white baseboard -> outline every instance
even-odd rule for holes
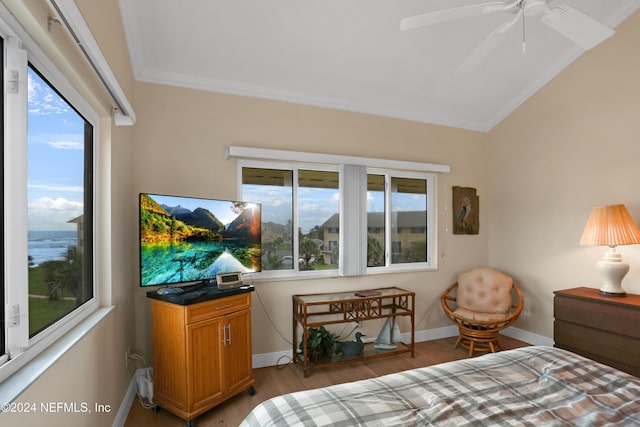
[[[417,331],[415,333],[415,342],[421,342],[428,341],[445,338],[453,337],[458,335],[458,329],[455,325],[445,327],[433,329]],[[408,342],[409,338],[409,334],[402,334],[403,342]]]
[[[552,338],[544,336],[520,329],[514,327],[510,327],[501,332],[501,334],[529,343],[533,345],[548,346],[553,346],[554,342]]]
[[[134,400],[136,396],[136,389],[135,385],[136,381],[135,373],[131,379],[131,380],[128,388],[126,392],[120,405],[120,407],[112,424],[112,427],[120,427],[124,426]]]
[[[285,364],[289,363],[292,359],[292,350],[284,350],[286,351],[274,352],[272,353],[254,354],[252,360],[253,368],[259,368],[273,366],[277,366],[281,364]]]

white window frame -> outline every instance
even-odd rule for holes
[[[304,277],[334,277],[338,275],[338,269],[326,270],[299,270],[299,266],[296,261],[299,253],[298,216],[298,170],[309,170],[333,172],[340,172],[337,165],[316,164],[308,163],[274,162],[267,162],[255,160],[242,160],[238,162],[238,200],[245,201],[242,197],[243,193],[242,172],[243,168],[275,169],[288,170],[292,171],[292,212],[293,216],[292,220],[293,226],[292,234],[293,240],[293,247],[292,252],[293,258],[292,269],[274,270],[264,270],[259,273],[251,273],[253,277],[267,278]]]
[[[399,170],[375,168],[369,168],[366,174],[384,175],[385,184],[385,266],[367,267],[367,274],[373,274],[399,272],[405,272],[419,270],[433,270],[437,269],[437,257],[433,255],[436,254],[437,238],[437,199],[436,195],[437,181],[437,174],[425,172],[415,172]],[[392,207],[390,194],[391,182],[391,178],[403,178],[422,179],[426,180],[427,211],[426,209],[427,219],[426,229],[427,239],[427,262],[403,263],[391,263],[392,249],[392,234],[391,211]]]
[[[6,351],[4,363],[0,367],[0,383],[6,379],[98,310],[100,303],[100,294],[98,285],[99,267],[95,260],[100,258],[97,226],[100,222],[97,206],[100,171],[98,159],[100,148],[100,117],[53,63],[46,56],[27,34],[14,23],[10,26],[5,21],[4,12],[0,18],[0,35],[5,41],[5,57],[9,63],[3,64],[6,77],[13,70],[18,70],[18,93],[13,100],[7,93],[6,82],[3,97],[5,103],[4,168],[5,172],[4,179],[5,185],[4,196],[5,216],[3,226],[5,230],[4,250],[5,275],[4,279],[6,331]],[[27,114],[27,60],[93,127],[93,257],[92,298],[52,325],[30,338],[28,330],[28,256],[27,233],[27,155],[27,134],[26,130]]]
[[[356,157],[319,154],[232,146],[227,148],[226,157],[238,157],[237,169],[238,197],[242,199],[243,192],[242,171],[244,167],[271,169],[309,169],[322,170],[321,167],[338,168],[340,175],[340,214],[341,219],[340,240],[340,263],[339,270],[324,270],[298,271],[296,266],[291,270],[272,270],[256,273],[254,279],[294,277],[298,279],[307,277],[336,276],[344,276],[437,270],[437,201],[437,172],[449,172],[449,166],[411,162],[381,160]],[[385,193],[389,192],[391,178],[407,178],[426,179],[427,186],[427,262],[391,264],[391,225],[390,221],[391,203],[390,197],[385,197],[385,266],[366,267],[366,201],[362,207],[366,194],[366,174],[380,174],[385,176]],[[345,197],[344,173],[346,165],[367,166],[351,173],[360,174],[359,181],[360,194],[355,197]],[[294,254],[297,254],[297,173],[293,175],[293,204]],[[358,213],[360,226],[356,231],[355,226],[348,230],[344,229],[345,219],[343,212],[348,212],[353,209]],[[360,244],[349,247],[350,254],[345,252],[344,242],[355,238]],[[363,265],[347,265],[346,259],[358,259]],[[317,159],[318,163],[309,163],[309,159]],[[389,168],[381,166],[389,164]],[[350,181],[356,176],[352,175]]]

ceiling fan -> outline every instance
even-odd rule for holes
[[[497,27],[463,62],[454,73],[459,74],[471,71],[483,61],[489,54],[508,34],[518,21],[522,18],[523,28],[523,51],[525,47],[524,38],[524,29],[525,17],[542,14],[542,22],[559,33],[571,40],[583,49],[590,49],[614,34],[613,30],[583,13],[566,5],[561,5],[550,8],[545,0],[502,0],[482,3],[442,10],[406,18],[401,21],[400,30],[410,30],[481,15],[502,12],[506,12],[514,14],[513,18]]]

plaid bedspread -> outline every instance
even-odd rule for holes
[[[279,426],[437,426],[640,426],[640,379],[557,348],[534,346],[485,355],[479,357],[396,373],[371,379],[282,395],[259,404],[243,421],[242,427]]]

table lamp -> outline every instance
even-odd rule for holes
[[[626,296],[625,292],[621,285],[622,280],[629,270],[629,265],[622,261],[621,254],[616,252],[616,245],[640,244],[640,232],[623,204],[593,208],[580,241],[581,245],[604,245],[609,246],[609,250],[601,260],[597,262],[597,268],[603,279],[604,284],[600,289],[600,294],[611,296]]]

